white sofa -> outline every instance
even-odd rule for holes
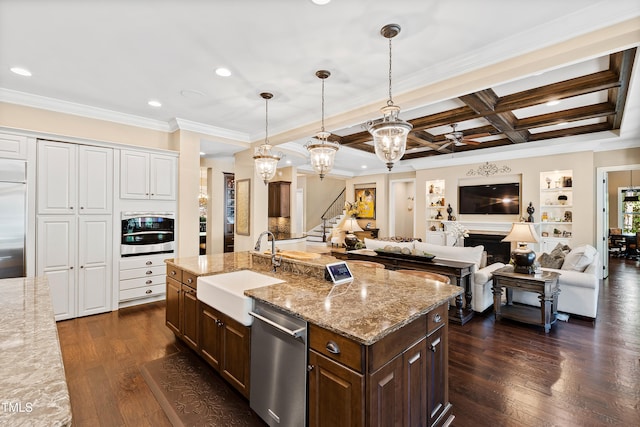
[[[596,249],[589,245],[585,245],[574,249],[566,255],[565,260],[560,269],[543,267],[542,270],[558,272],[560,276],[558,281],[560,290],[558,298],[558,311],[595,319],[597,314],[597,307],[600,281],[597,276],[600,269],[600,258]],[[513,301],[535,306],[541,306],[537,294],[530,292],[525,292],[513,290]]]
[[[502,263],[496,263],[486,266],[486,253],[483,246],[468,247],[446,246],[438,245],[416,241],[401,244],[385,241],[365,238],[364,240],[366,249],[380,249],[387,245],[406,247],[416,251],[416,253],[426,252],[436,256],[436,258],[457,261],[464,261],[474,263],[473,272],[470,277],[470,283],[472,295],[471,307],[474,311],[481,312],[485,310],[493,305],[493,298],[492,289],[493,281],[492,272],[506,265]]]

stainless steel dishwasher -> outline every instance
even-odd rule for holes
[[[254,309],[250,314],[255,318],[251,329],[251,365],[250,406],[270,427],[298,427],[306,425],[307,380],[307,322],[285,313],[273,307],[256,301]]]

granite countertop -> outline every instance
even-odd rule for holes
[[[0,279],[0,291],[2,295],[0,302],[0,425],[23,426],[71,426],[72,416],[70,402],[48,283],[45,278],[16,278],[14,279]]]
[[[388,270],[364,267],[354,264],[349,264],[354,276],[352,283],[334,286],[316,273],[324,271],[324,264],[337,261],[334,257],[324,256],[312,261],[296,261],[292,263],[295,269],[291,270],[291,264],[285,265],[274,274],[269,268],[269,258],[263,255],[258,257],[248,252],[231,253],[167,260],[171,264],[197,275],[208,275],[248,269],[282,279],[284,283],[244,291],[245,295],[274,306],[318,326],[325,328],[363,344],[368,345],[401,328],[437,306],[462,293],[462,288]]]

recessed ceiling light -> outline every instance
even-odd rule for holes
[[[16,74],[23,76],[27,76],[28,77],[32,76],[32,73],[28,70],[24,68],[18,67],[13,67],[9,70]]]
[[[363,165],[362,164],[361,169],[367,169],[367,165]]]
[[[201,156],[203,156],[207,153],[203,152],[200,152],[199,155]]]
[[[286,160],[286,164],[291,164],[292,163],[291,160]]]
[[[568,124],[569,123],[565,121],[563,122],[558,123],[558,126],[567,126]]]
[[[227,77],[231,76],[231,72],[229,69],[222,67],[215,69],[215,73],[219,76],[223,77]]]
[[[147,105],[158,108],[162,106],[162,105],[159,101],[155,100],[149,100]]]
[[[311,0],[314,4],[319,5],[324,5],[328,4],[331,0]]]
[[[551,100],[546,103],[547,106],[554,106],[559,104],[560,102],[560,100]]]

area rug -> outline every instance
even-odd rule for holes
[[[175,427],[190,426],[258,426],[262,427],[266,425],[249,407],[249,403],[226,383],[220,376],[195,355],[187,351],[182,351],[144,364],[141,368],[142,374],[160,405],[171,422]]]

